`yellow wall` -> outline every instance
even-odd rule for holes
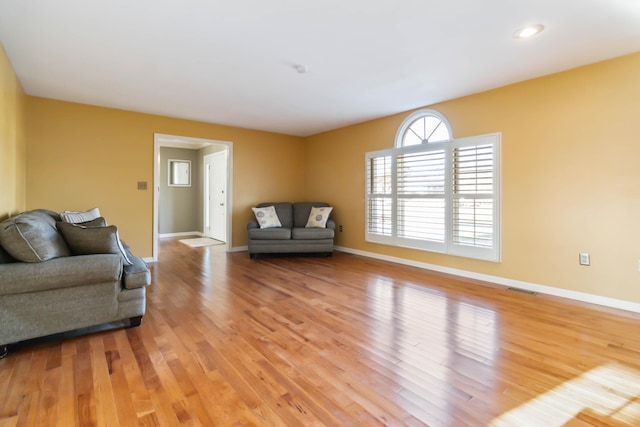
[[[233,246],[247,245],[246,224],[251,217],[250,207],[267,200],[302,200],[304,193],[304,139],[271,133],[144,114],[27,96],[27,126],[28,148],[27,171],[27,209],[45,208],[57,211],[68,210],[83,210],[98,206],[109,223],[118,225],[121,237],[132,246],[133,253],[148,258],[152,253],[153,196],[152,192],[153,174],[154,133],[168,134],[233,142]],[[144,191],[137,190],[137,181],[147,181],[149,190]]]
[[[25,183],[26,165],[25,127],[24,114],[25,94],[9,61],[1,44],[0,45],[0,220],[25,209],[26,189]]]
[[[408,113],[399,114],[317,135],[308,138],[306,163],[307,171],[306,194],[312,198],[330,201],[335,207],[335,220],[344,226],[344,233],[338,233],[336,244],[344,247],[491,275],[636,302],[640,302],[640,167],[640,53],[631,55],[431,106],[448,117],[456,138],[493,132],[502,132],[503,230],[503,263],[492,263],[368,243],[364,241],[364,152],[393,147],[396,130]],[[588,267],[578,265],[578,252],[590,252],[592,265]]]
[[[399,114],[306,138],[302,138],[31,97],[26,97],[26,114],[22,114],[22,92],[4,53],[0,61],[2,76],[2,119],[10,124],[2,128],[2,192],[0,215],[23,209],[25,189],[19,175],[24,173],[24,131],[21,122],[25,115],[28,147],[26,208],[79,209],[99,206],[109,221],[120,226],[122,236],[140,256],[151,257],[153,192],[136,190],[137,181],[153,182],[153,133],[162,133],[234,142],[233,246],[246,245],[245,223],[251,216],[250,206],[265,200],[326,200],[335,206],[335,219],[345,230],[337,235],[336,244],[344,247],[481,273],[640,303],[640,227],[637,222],[640,217],[640,119],[640,53],[639,53],[431,106],[446,115],[456,137],[503,132],[503,262],[493,263],[367,243],[364,239],[364,152],[391,147],[397,128],[408,113]],[[590,252],[593,265],[584,267],[578,265],[578,252]]]

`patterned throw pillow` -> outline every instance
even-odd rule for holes
[[[98,218],[101,216],[100,213],[99,208],[94,208],[89,210],[80,212],[74,211],[67,211],[60,213],[60,216],[64,222],[71,223],[81,223],[90,221]]]
[[[308,228],[326,228],[326,224],[332,211],[333,207],[312,207],[307,223],[305,227]]]
[[[283,227],[278,217],[274,206],[266,206],[268,207],[256,208],[252,208],[256,219],[261,229],[262,228],[268,228]]]

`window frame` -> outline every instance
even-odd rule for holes
[[[396,246],[495,262],[501,262],[501,225],[501,132],[438,142],[433,142],[375,151],[365,153],[365,241],[375,243]],[[398,180],[397,169],[398,157],[408,154],[437,151],[444,150],[445,189],[444,194],[445,205],[444,210],[444,242],[411,239],[398,236],[398,199]],[[454,219],[453,214],[453,200],[461,196],[453,193],[453,154],[456,149],[476,146],[481,147],[487,145],[492,145],[492,177],[493,191],[489,194],[478,194],[470,195],[469,199],[490,199],[492,203],[492,235],[491,248],[454,243],[453,238]],[[373,158],[391,157],[391,194],[379,194],[369,192],[371,185],[370,165]],[[370,228],[371,202],[377,199],[389,199],[391,203],[391,233],[386,235],[371,232]],[[396,137],[401,139],[406,129],[401,126]],[[411,114],[404,123],[411,123],[418,117]]]
[[[399,148],[405,147],[403,144],[405,134],[414,122],[422,118],[429,116],[435,117],[441,121],[445,126],[449,134],[450,139],[443,141],[428,142],[431,144],[439,143],[453,140],[454,138],[452,129],[450,124],[446,117],[438,111],[431,109],[422,109],[414,112],[405,118],[396,133],[394,147]],[[413,145],[409,145],[408,147]]]

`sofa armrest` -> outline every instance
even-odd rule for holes
[[[83,255],[63,257],[36,263],[18,262],[0,265],[0,295],[18,294],[84,285],[93,283],[114,282],[121,279],[123,270],[122,257],[118,254],[96,254],[94,255]]]
[[[258,222],[254,219],[255,220],[250,220],[247,225],[247,230],[260,228]]]
[[[134,289],[150,285],[151,281],[151,276],[150,271],[145,262],[139,256],[133,256],[128,250],[128,255],[129,259],[133,264],[124,266],[123,284],[125,289]]]
[[[328,228],[334,230],[336,229],[336,224],[334,220],[330,219],[328,221],[327,219],[326,228]]]

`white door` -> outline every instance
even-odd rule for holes
[[[227,196],[226,192],[227,182],[227,151],[223,150],[204,157],[204,230],[205,236],[213,238],[220,241],[226,242],[227,237],[226,232],[226,228]]]

